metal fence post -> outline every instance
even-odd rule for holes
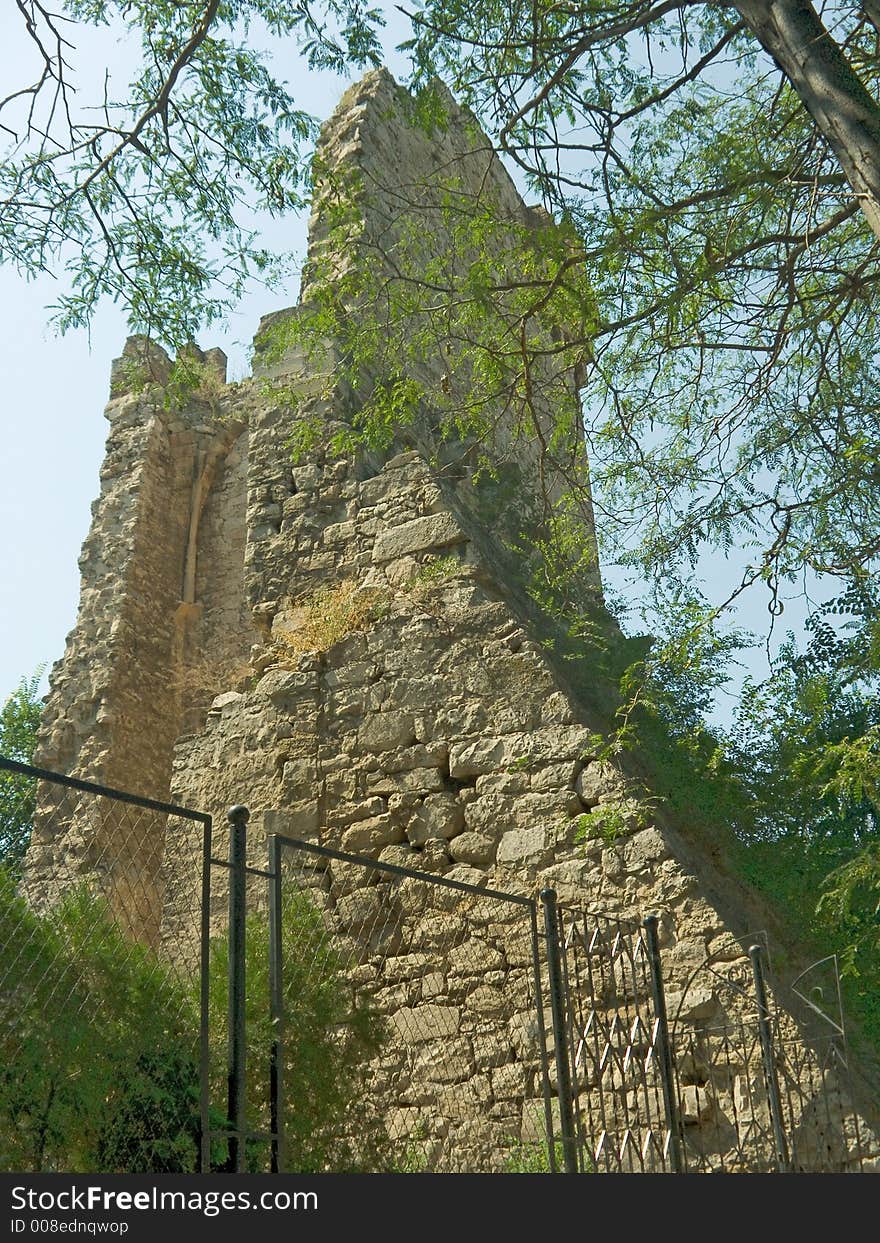
[[[756,944],[750,948],[749,955],[752,965],[758,1011],[758,1027],[764,1073],[776,1152],[777,1171],[781,1173],[789,1172],[789,1162],[778,1079],[776,1071],[769,1009],[767,999],[762,947]]]
[[[227,1167],[229,1172],[240,1173],[244,1171],[245,1148],[246,1070],[245,973],[246,865],[246,827],[249,816],[248,807],[237,805],[228,809],[227,816],[230,826],[229,859],[230,868],[229,891],[229,936],[228,994],[229,1008],[228,1078],[228,1118],[230,1130]]]
[[[684,1166],[681,1130],[669,1034],[658,932],[658,916],[652,913],[643,921],[647,942],[653,1002],[657,1027],[657,1050],[664,1106],[670,1139],[670,1162],[673,1173],[684,1173]]]
[[[536,1016],[541,1053],[541,1079],[544,1108],[545,1127],[549,1173],[558,1173],[553,1122],[550,1077],[549,1073],[543,990],[540,965],[540,942],[536,904],[532,901],[529,908],[533,966]]]
[[[210,1090],[211,1035],[210,1028],[210,978],[209,974],[211,923],[211,879],[212,819],[209,815],[203,823],[201,904],[200,919],[200,1158],[200,1173],[211,1173]]]
[[[284,1170],[285,1162],[283,1056],[284,1028],[282,942],[282,849],[278,835],[268,836],[269,856],[269,964],[270,1014],[272,1029],[272,1040],[270,1052],[270,1097],[271,1173],[278,1173]]]
[[[543,905],[552,1019],[557,1073],[557,1094],[559,1102],[564,1164],[566,1173],[578,1173],[578,1164],[570,1070],[567,1054],[567,1042],[565,1026],[565,1008],[563,988],[556,891],[551,888],[541,890],[540,896]]]

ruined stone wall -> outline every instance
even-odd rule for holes
[[[648,824],[630,815],[627,775],[599,762],[596,711],[570,690],[565,664],[545,647],[510,544],[511,533],[535,531],[572,469],[586,488],[586,461],[575,428],[577,375],[556,375],[534,410],[539,426],[551,419],[550,392],[571,416],[572,438],[553,455],[517,447],[499,406],[496,479],[473,481],[466,443],[437,444],[435,411],[426,407],[411,435],[382,452],[332,453],[329,438],[358,411],[359,391],[341,379],[333,340],[317,356],[296,344],[272,355],[264,321],[257,339],[253,379],[167,407],[160,373],[142,394],[126,392],[126,374],[117,374],[102,494],[84,553],[80,618],[52,682],[39,762],[214,814],[216,854],[224,855],[225,808],[236,802],[250,806],[249,861],[264,867],[266,833],[279,833],[450,878],[528,895],[549,884],[572,903],[631,918],[659,910],[665,966],[679,1024],[704,1027],[742,1014],[735,999],[694,983],[703,963],[742,958],[741,936],[764,917],[661,817]],[[418,1046],[419,1086],[385,1066],[381,1099],[398,1120],[432,1117],[440,1131],[461,1135],[460,1152],[485,1153],[501,1132],[532,1136],[539,1089],[521,1033],[528,1000],[519,984],[505,1001],[491,992],[523,958],[447,911],[411,942],[411,953],[383,957],[367,936],[362,967],[371,998],[399,1036],[391,1061],[401,1066],[408,1039]],[[381,71],[351,89],[324,134],[321,151],[329,186],[317,195],[304,307],[335,237],[329,226],[333,176],[354,168],[363,237],[393,239],[402,213],[422,222],[431,247],[445,244],[435,196],[450,168],[469,197],[485,194],[517,230],[532,218],[469,118],[449,102],[449,125],[431,134],[414,124],[401,90]],[[151,910],[134,923],[173,954],[191,942],[201,866],[193,841],[156,831],[141,859]],[[399,896],[361,867],[335,864],[314,869],[314,898],[355,940],[368,928],[400,927]],[[73,824],[47,840],[38,821],[26,869],[28,892],[51,897],[69,878],[68,854],[84,830]],[[622,827],[614,841],[575,842],[580,819],[595,808],[614,810]],[[297,420],[318,417],[326,431],[306,457],[293,462],[287,442]],[[735,1084],[754,1069],[742,1066],[711,1085],[713,1117],[733,1110]],[[460,382],[439,355],[416,363],[422,381]],[[461,949],[480,940],[484,970],[466,971]],[[104,855],[122,875],[132,866],[105,842]],[[341,249],[339,263],[356,262],[358,252]],[[276,325],[304,312],[292,310],[271,318]],[[595,596],[599,572],[585,575]],[[171,364],[154,352],[159,373]]]
[[[526,206],[475,119],[438,83],[428,119],[386,71],[377,70],[349,89],[322,131],[317,157],[317,180],[300,301],[304,313],[355,267],[368,274],[354,288],[347,318],[368,328],[385,315],[407,317],[407,303],[394,295],[426,274],[440,301],[446,288],[453,300],[469,296],[459,285],[474,264],[497,289],[478,310],[495,339],[500,374],[473,389],[474,346],[481,329],[428,311],[414,313],[408,325],[420,345],[403,358],[375,343],[375,361],[361,363],[354,393],[347,387],[332,392],[330,418],[351,420],[373,382],[402,367],[424,394],[422,410],[397,441],[420,449],[442,481],[452,484],[471,471],[475,458],[473,438],[461,432],[450,413],[459,408],[482,421],[479,450],[486,453],[499,477],[496,496],[476,518],[479,529],[491,526],[498,537],[492,556],[503,556],[507,543],[540,538],[562,492],[582,503],[580,538],[593,555],[582,571],[585,580],[599,583],[598,559],[589,500],[589,478],[578,399],[579,365],[557,345],[584,327],[559,321],[539,305],[534,311],[509,291],[548,269],[529,267],[545,245],[556,246],[555,272],[561,242],[546,211]],[[328,341],[307,366],[332,371],[337,361],[337,343]],[[473,503],[472,491],[463,489],[458,504]],[[294,372],[302,370],[296,347],[291,360]],[[471,217],[479,222],[473,232],[461,223]],[[504,487],[516,494],[499,502]]]
[[[102,473],[102,489],[81,558],[82,588],[77,624],[68,639],[65,655],[53,670],[35,758],[40,766],[155,799],[168,799],[174,742],[188,728],[201,724],[208,704],[231,676],[242,676],[254,634],[243,586],[245,529],[247,433],[241,420],[227,420],[196,395],[184,410],[166,407],[159,381],[167,379],[171,362],[162,352],[133,337],[114,371],[107,414],[111,425]],[[59,817],[52,789],[45,786],[25,867],[25,889],[37,902],[52,902],[61,889],[97,866],[111,875],[102,887],[111,902],[129,907],[125,922],[152,939],[157,937],[162,901],[160,874],[164,845],[164,818],[143,816],[135,832],[121,834],[108,817],[107,824],[68,825]]]

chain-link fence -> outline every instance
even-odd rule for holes
[[[415,1172],[496,1172],[552,1168],[556,1155],[547,1141],[550,1101],[536,910],[532,900],[276,837],[271,845],[276,894],[269,917],[273,953],[270,992],[275,1044],[272,1088],[256,1120],[277,1137],[276,1161],[280,1169]]]
[[[805,972],[800,981],[825,967],[821,988],[829,1014],[803,999],[796,986],[786,988],[777,982],[770,990],[766,936],[760,933],[724,948],[722,960],[709,959],[694,972],[680,998],[685,1011],[695,997],[710,1012],[686,1022],[678,1013],[671,1014],[676,1103],[682,1141],[683,1167],[687,1172],[724,1173],[810,1172],[815,1173],[861,1172],[873,1166],[880,1155],[877,1140],[858,1110],[848,1060],[836,960],[829,957]],[[784,1010],[777,1004],[784,995],[788,1003]]]
[[[700,965],[666,1005],[656,916],[638,923],[557,904],[552,890],[533,898],[270,835],[268,867],[259,841],[247,843],[245,807],[231,808],[213,841],[211,816],[0,759],[0,1170],[86,1172],[292,1171],[489,1172],[656,1172],[857,1171],[880,1162],[877,1139],[854,1104],[835,960],[822,960],[796,981],[783,1010],[766,984],[766,949],[749,940]]]
[[[14,796],[3,805],[32,812],[31,825],[18,825],[21,848],[0,860],[0,1170],[102,1172],[186,1172],[200,1169],[203,1126],[207,1105],[199,1070],[204,1056],[206,1004],[199,973],[202,901],[200,886],[171,953],[160,947],[159,933],[164,903],[163,857],[166,839],[191,840],[195,859],[208,858],[211,818],[182,808],[54,774],[0,758],[0,779]]]

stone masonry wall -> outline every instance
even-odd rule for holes
[[[100,497],[93,507],[93,521],[80,561],[83,582],[77,626],[68,638],[65,656],[53,669],[35,762],[42,766],[155,799],[168,799],[173,743],[193,722],[201,724],[206,706],[234,670],[241,671],[254,636],[243,588],[247,435],[242,423],[215,417],[197,397],[186,410],[167,409],[155,384],[135,384],[131,370],[117,365],[107,412],[110,424]],[[62,888],[101,865],[110,902],[124,905],[127,924],[153,940],[157,935],[161,907],[160,872],[164,846],[164,819],[144,816],[134,831],[121,834],[108,808],[102,824],[67,825],[59,818],[58,801],[45,786],[25,866],[24,886],[35,902],[51,902]],[[167,377],[170,359],[133,337],[121,362],[149,363]]]

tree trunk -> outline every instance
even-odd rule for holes
[[[880,239],[880,110],[838,45],[829,34],[809,0],[732,0],[731,6],[739,13],[751,31],[785,75],[834,153],[874,234]]]

